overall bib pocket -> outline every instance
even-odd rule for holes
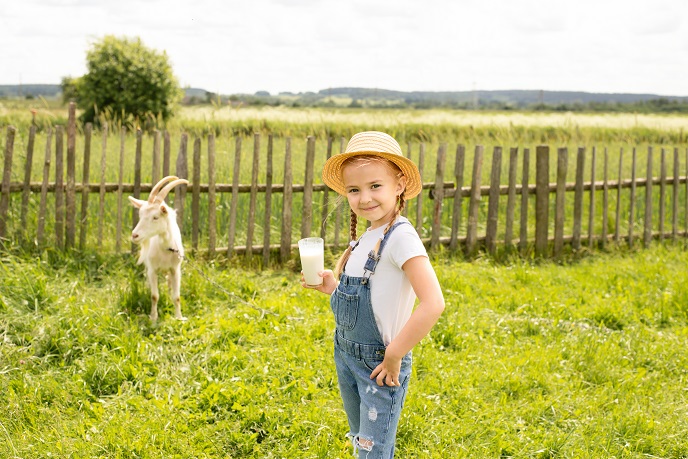
[[[358,295],[349,295],[338,289],[336,289],[331,298],[331,308],[332,308],[337,326],[346,330],[352,330],[356,323],[358,311],[358,305],[359,299]]]

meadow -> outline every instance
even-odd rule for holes
[[[0,398],[0,458],[342,458],[351,457],[332,359],[333,322],[326,297],[298,285],[297,262],[278,270],[255,271],[218,260],[211,263],[187,261],[182,288],[184,322],[174,321],[169,300],[163,295],[160,321],[153,326],[146,316],[149,302],[140,271],[131,258],[94,254],[70,256],[48,250],[39,256],[4,255],[0,260],[3,281],[0,285]],[[655,246],[644,251],[599,253],[564,264],[515,260],[501,265],[482,258],[467,263],[439,253],[432,256],[448,305],[436,328],[414,349],[414,371],[398,438],[398,458],[579,458],[688,458],[688,356],[685,351],[688,340],[688,252],[680,245]],[[242,301],[270,311],[264,315]]]
[[[346,458],[351,453],[332,360],[333,321],[326,296],[300,288],[296,253],[286,264],[261,266],[237,257],[206,259],[192,252],[183,269],[182,310],[188,321],[174,321],[169,300],[163,293],[157,325],[147,318],[150,302],[141,271],[132,254],[114,254],[114,231],[108,227],[102,245],[96,245],[94,230],[86,250],[61,252],[52,247],[34,247],[12,239],[0,256],[0,406],[0,458]],[[640,250],[621,245],[590,252],[586,248],[557,262],[505,254],[497,259],[479,255],[469,261],[442,248],[431,254],[448,306],[434,330],[414,349],[414,371],[398,437],[398,458],[688,458],[688,277],[686,244],[681,239]],[[470,174],[473,146],[484,144],[488,163],[492,146],[531,148],[542,142],[551,145],[551,163],[556,164],[556,147],[568,146],[571,173],[578,145],[610,152],[610,165],[620,149],[638,148],[638,176],[644,176],[646,147],[680,149],[680,171],[686,169],[686,117],[679,115],[498,113],[431,110],[371,110],[187,107],[168,126],[175,156],[181,132],[203,137],[212,131],[218,138],[218,182],[229,183],[235,136],[245,136],[241,183],[250,178],[250,135],[275,133],[275,177],[279,177],[285,136],[294,137],[294,164],[303,164],[305,136],[317,136],[316,171],[323,164],[327,137],[347,137],[360,129],[382,129],[396,135],[417,159],[421,142],[425,143],[427,164],[432,164],[440,141],[450,141],[446,179],[451,181],[453,150],[460,141],[466,144],[466,177]],[[6,124],[18,127],[12,182],[22,180],[27,131],[33,122],[38,128],[33,180],[40,180],[47,128],[66,123],[66,109],[49,101],[0,101],[0,145],[4,145]],[[115,182],[120,148],[119,126],[112,126],[107,141],[106,181]],[[99,134],[94,132],[91,180],[99,179]],[[228,196],[218,196],[218,212],[226,219]],[[133,152],[136,138],[125,135],[125,151]],[[423,179],[433,181],[435,170],[429,165]],[[144,151],[151,150],[151,136],[145,133]],[[130,160],[123,181],[133,180]],[[144,155],[143,170],[150,170],[150,158]],[[109,213],[116,210],[115,197],[110,197]],[[21,234],[13,217],[11,234]],[[295,184],[304,172],[295,166]],[[84,146],[77,136],[77,157]],[[329,266],[338,254],[329,253]],[[610,180],[619,174],[612,166]]]
[[[180,106],[175,117],[167,122],[159,121],[160,127],[176,134],[183,131],[200,137],[212,132],[219,136],[247,135],[271,132],[279,136],[305,137],[311,135],[322,137],[349,137],[360,129],[383,129],[402,141],[432,141],[453,139],[467,143],[493,141],[500,143],[520,142],[541,143],[572,141],[587,144],[591,142],[627,141],[632,143],[651,142],[688,143],[687,115],[681,114],[591,113],[580,112],[482,111],[439,109],[387,109],[263,107],[215,105]],[[41,130],[60,124],[67,125],[67,106],[56,100],[39,98],[30,100],[0,99],[0,126],[13,125],[22,130],[34,123]]]

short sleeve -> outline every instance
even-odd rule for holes
[[[412,258],[419,256],[428,256],[421,239],[413,226],[409,224],[401,224],[395,228],[384,250],[389,256],[392,263],[401,269],[405,262]]]

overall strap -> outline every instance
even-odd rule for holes
[[[381,257],[382,252],[390,236],[396,227],[402,224],[410,223],[406,221],[401,221],[394,224],[384,236],[378,240],[374,249],[369,252],[367,260],[364,267],[363,284],[367,283],[370,276],[374,274],[377,264]]]

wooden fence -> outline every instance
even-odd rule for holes
[[[507,164],[502,147],[493,147],[488,183],[484,183],[485,149],[480,144],[469,150],[458,144],[453,155],[453,171],[446,170],[450,154],[447,143],[442,142],[437,149],[434,180],[423,184],[424,191],[406,211],[431,251],[443,245],[471,256],[482,250],[490,254],[502,249],[540,257],[560,257],[565,251],[614,244],[635,245],[639,239],[645,247],[654,239],[676,239],[688,235],[688,180],[681,173],[681,153],[677,147],[646,147],[646,178],[638,178],[638,150],[633,147],[618,152],[617,180],[610,180],[609,152],[580,146],[575,153],[575,170],[569,171],[569,149],[543,145],[532,148],[509,148]],[[274,173],[273,135],[267,136],[267,147],[262,149],[263,137],[254,134],[250,184],[240,184],[243,137],[236,137],[231,183],[217,183],[215,137],[195,138],[190,146],[187,134],[181,134],[174,175],[191,180],[189,187],[179,187],[173,198],[187,247],[197,252],[236,254],[261,254],[266,265],[272,256],[282,261],[290,259],[297,239],[320,234],[330,247],[338,249],[348,243],[348,207],[345,201],[334,204],[334,193],[321,183],[315,166],[316,139],[309,136],[305,143],[304,183],[294,183],[294,171],[303,172],[292,162],[292,140],[284,138],[283,173],[277,180]],[[150,173],[143,174],[142,132],[137,130],[135,152],[125,151],[126,130],[121,129],[117,182],[106,182],[108,127],[101,128],[100,180],[91,180],[92,128],[89,124],[77,135],[75,108],[71,105],[66,133],[62,125],[46,132],[42,181],[31,181],[36,130],[32,127],[28,135],[22,180],[11,179],[21,173],[13,169],[16,129],[7,126],[0,203],[0,243],[5,246],[28,240],[40,248],[50,244],[60,249],[104,248],[104,228],[114,220],[114,250],[119,253],[137,219],[134,211],[128,218],[125,193],[137,197],[148,192],[161,177],[170,174],[172,160],[169,133],[154,133]],[[345,148],[345,139],[327,139],[326,158]],[[134,159],[134,183],[124,183],[125,164]],[[420,143],[417,163],[425,175],[425,144]],[[660,154],[659,177],[653,175],[657,149]],[[79,134],[84,153],[77,155],[75,145]],[[112,214],[112,198],[116,204],[116,219],[108,217],[106,210]],[[48,235],[49,215],[54,215],[53,232]],[[223,231],[218,235],[218,216],[223,216]],[[77,156],[81,158],[81,176],[77,178]],[[668,159],[673,161],[673,175],[668,175]],[[253,229],[262,227],[262,242]],[[688,148],[682,165],[688,167]],[[407,147],[409,158],[414,145],[409,143]],[[201,169],[204,152],[207,169]],[[587,215],[587,233],[582,229]],[[49,213],[49,199],[55,209]],[[472,170],[463,170],[469,161]],[[90,196],[97,195],[97,204]],[[238,226],[242,227],[240,242]]]

